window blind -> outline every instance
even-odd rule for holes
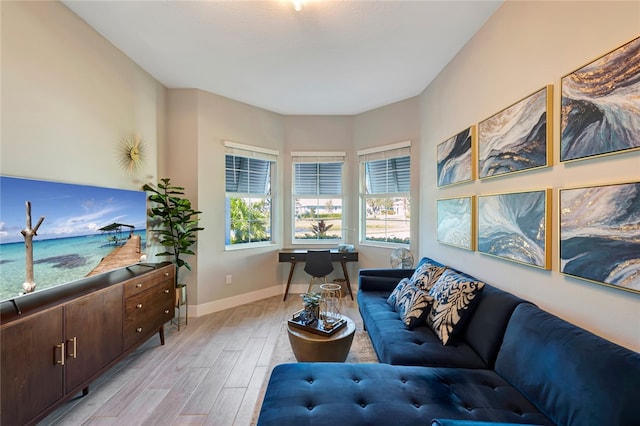
[[[318,152],[308,153],[293,152],[292,159],[294,171],[294,184],[293,193],[296,195],[342,195],[342,170],[345,156],[345,152]]]
[[[231,193],[239,193],[261,195],[265,195],[270,194],[270,185],[271,163],[277,161],[277,152],[266,148],[254,147],[225,141],[225,191]]]
[[[364,150],[358,152],[359,160],[364,165],[365,171],[365,190],[367,194],[375,194],[406,193],[410,192],[410,142],[404,142],[388,146]]]

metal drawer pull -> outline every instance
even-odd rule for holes
[[[140,307],[141,309],[143,305],[140,303],[139,302],[136,306],[136,308],[140,309]]]
[[[56,345],[55,347],[60,349],[60,359],[55,361],[55,363],[60,365],[63,366],[64,366],[65,362],[64,361],[64,355],[65,351],[64,346],[65,346],[64,342],[61,343]]]
[[[169,314],[170,311],[167,309],[163,312],[166,314]]]
[[[143,327],[138,327],[136,330],[137,333],[141,333],[143,329],[141,328]]]
[[[69,345],[70,343],[70,348],[72,349],[72,353],[68,354],[68,357],[76,359],[77,357],[77,337],[74,336],[73,338],[68,340]]]
[[[165,289],[164,292],[166,294],[167,294],[171,291],[169,289]]]
[[[167,272],[165,272],[165,277],[168,277],[169,275],[169,273]]]
[[[142,283],[138,283],[137,285],[136,283],[136,288],[141,288],[142,287]]]

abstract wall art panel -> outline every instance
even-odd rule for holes
[[[561,124],[560,161],[569,161],[616,153],[640,148],[640,51],[640,37],[569,74],[561,79]]]
[[[478,174],[480,179],[549,166],[551,162],[552,144],[552,125],[551,121],[553,96],[552,84],[534,93],[478,124]]]
[[[559,190],[560,218],[560,271],[565,274],[624,290],[640,293],[640,182],[566,189]]]
[[[550,217],[551,189],[540,190],[525,192],[478,196],[478,251],[495,256],[544,269],[550,269],[550,233],[549,229]]]
[[[475,205],[473,195],[468,197],[452,198],[437,200],[437,240],[441,243],[470,250],[474,250],[474,246],[475,238],[474,234],[473,217],[475,217],[474,210]]]
[[[456,135],[441,143],[437,147],[437,184],[439,187],[459,183],[466,182],[474,179],[475,169],[474,149],[476,142],[476,126],[474,125],[460,132]]]
[[[139,263],[146,252],[147,202],[145,191],[128,190],[0,176],[0,300],[14,298],[24,291],[23,283],[28,282],[28,269],[32,272],[36,291],[63,284],[112,269]],[[26,237],[21,233],[28,228],[38,231],[32,237],[32,269],[28,267]],[[27,226],[27,201],[31,207],[31,225]]]

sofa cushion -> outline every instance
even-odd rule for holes
[[[472,313],[460,335],[455,339],[467,342],[483,360],[489,368],[493,368],[497,354],[501,346],[505,330],[515,307],[522,303],[530,303],[523,299],[486,283]]]
[[[517,391],[496,373],[489,370],[395,366],[383,364],[295,363],[275,366],[270,378],[257,424],[261,426],[342,425],[393,425],[402,426],[427,425],[433,418],[443,418],[550,425],[550,421]]]
[[[425,291],[411,283],[407,283],[401,291],[396,304],[396,310],[399,314],[401,319],[406,327],[411,330],[420,325],[425,323],[425,317],[429,314],[433,298]]]
[[[478,297],[485,284],[467,275],[448,268],[438,279],[431,289],[429,293],[434,299],[432,307],[427,319],[427,324],[434,330],[444,346],[463,328],[466,320],[472,312],[474,306],[479,299]]]
[[[409,331],[400,319],[399,314],[385,302],[389,292],[359,291],[357,295],[358,306],[363,321],[379,361],[388,364],[462,367],[471,368],[487,368],[487,365],[479,354],[466,342],[462,339],[457,339],[444,347],[432,330],[425,323]]]
[[[495,370],[531,401],[555,423],[565,425],[639,425],[638,394],[640,387],[640,354],[617,345],[563,320],[530,304],[520,304],[514,311],[505,333],[504,340],[495,364]]]
[[[435,283],[447,268],[446,266],[427,257],[423,257],[418,264],[410,280],[411,283],[427,291],[431,289]]]

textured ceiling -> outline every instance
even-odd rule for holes
[[[99,1],[63,1],[63,3],[160,82],[170,88],[197,88],[286,115],[353,115],[420,94],[500,5],[502,1],[336,1],[306,0],[300,13],[295,11],[290,1],[280,0],[246,1]]]

